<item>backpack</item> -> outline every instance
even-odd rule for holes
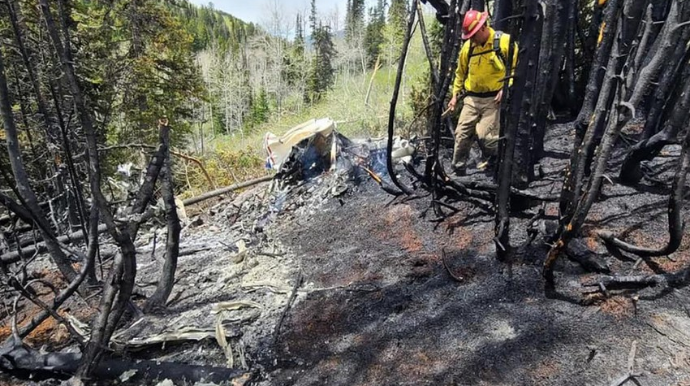
[[[493,43],[493,47],[492,51],[494,51],[501,62],[505,69],[506,65],[506,59],[500,47],[500,39],[503,34],[503,31],[495,31],[495,34]],[[473,52],[475,47],[470,45],[467,62],[467,67],[469,70],[469,63],[472,56],[482,55],[491,51],[487,51],[476,53]]]

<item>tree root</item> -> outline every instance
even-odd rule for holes
[[[444,267],[447,271],[451,277],[453,279],[458,282],[463,283],[465,282],[464,277],[456,275],[450,268],[447,263],[446,260],[446,253],[444,248],[442,248],[441,253],[441,259]]]

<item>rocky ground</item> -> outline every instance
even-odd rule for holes
[[[540,270],[547,249],[540,238],[528,245],[526,228],[538,205],[513,218],[512,243],[520,249],[511,263],[496,262],[493,239],[493,215],[469,203],[454,203],[460,212],[438,223],[429,209],[429,198],[393,201],[364,173],[328,173],[296,188],[266,184],[219,202],[192,217],[182,236],[182,250],[189,253],[180,258],[175,288],[167,312],[131,320],[116,338],[130,347],[130,358],[236,368],[243,373],[231,384],[290,385],[690,385],[690,292],[686,287],[667,290],[656,288],[588,294],[582,284],[597,277],[563,257],[556,271],[558,296],[546,296]],[[674,255],[654,259],[657,265],[638,262],[633,256],[612,256],[592,233],[601,228],[624,234],[627,241],[648,246],[661,244],[667,239],[666,210],[668,187],[650,183],[636,189],[608,183],[593,210],[581,241],[617,274],[652,273],[652,268],[672,272],[690,265],[690,237]],[[541,195],[557,194],[572,135],[570,128],[560,125],[549,132],[546,157],[542,162],[544,177],[529,188]],[[138,290],[142,295],[152,292],[162,261],[163,243],[154,251],[152,233],[140,242]],[[660,181],[671,177],[678,148],[672,148],[651,165]],[[548,203],[545,209],[547,221],[556,219],[557,203]],[[631,372],[637,376],[622,384],[622,378]],[[487,179],[475,172],[469,179]],[[160,380],[129,380],[137,384]],[[180,385],[188,382],[176,379],[171,382]],[[88,318],[88,311],[74,317]]]

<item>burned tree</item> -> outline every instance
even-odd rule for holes
[[[22,160],[19,147],[17,131],[12,113],[10,98],[5,75],[4,59],[0,55],[0,112],[3,118],[3,126],[5,131],[9,161],[16,185],[17,195],[27,209],[27,213],[31,215],[33,221],[37,226],[44,238],[50,251],[56,265],[67,280],[72,281],[76,275],[73,269],[68,262],[67,257],[63,251],[55,240],[55,236],[50,226],[46,221],[46,215],[40,207],[38,200],[33,190],[30,185],[29,179]]]
[[[157,181],[161,182],[169,227],[166,260],[158,289],[149,301],[148,311],[164,307],[172,289],[179,247],[180,222],[176,212],[173,183],[173,165],[170,159],[170,129],[166,120],[161,122],[159,146],[150,162],[142,189],[132,198],[117,203],[115,195],[105,181],[111,167],[103,160],[109,111],[115,102],[116,86],[129,69],[124,65],[111,63],[103,77],[111,77],[113,85],[103,85],[90,78],[103,62],[92,63],[82,56],[82,40],[74,38],[75,26],[70,2],[64,1],[52,2],[39,0],[7,2],[0,6],[0,15],[12,29],[3,30],[3,43],[0,49],[0,105],[7,156],[0,157],[2,189],[0,200],[10,223],[27,225],[13,228],[13,240],[2,245],[0,257],[0,279],[7,293],[39,309],[20,325],[13,325],[13,334],[2,346],[0,353],[5,359],[27,354],[22,340],[50,317],[63,325],[82,349],[81,361],[70,362],[70,370],[88,379],[96,370],[114,332],[119,327],[128,309],[136,309],[131,299],[136,273],[136,249],[134,243],[140,228],[155,215],[151,206]],[[90,336],[82,335],[63,316],[65,306],[74,301],[76,296],[98,310],[98,316],[93,320]],[[65,285],[61,288],[47,280],[33,278],[27,273],[45,252],[64,278]],[[100,260],[103,231],[114,241],[117,251],[111,261]],[[34,362],[22,362],[31,369],[54,371],[42,362],[43,354],[29,350]],[[113,17],[104,19],[104,41],[114,36],[106,35],[116,22]],[[51,300],[35,296],[40,286],[50,289]],[[99,4],[107,15],[117,12],[107,4]],[[100,269],[102,282],[98,282],[96,268]],[[73,226],[80,230],[71,232]]]
[[[602,92],[599,96],[597,111],[592,119],[585,135],[585,149],[575,147],[573,152],[578,154],[575,163],[571,161],[570,172],[574,174],[574,197],[564,197],[568,203],[566,211],[561,220],[562,227],[557,240],[549,252],[544,267],[544,273],[548,286],[553,286],[553,264],[566,246],[579,232],[586,219],[591,207],[598,197],[602,186],[609,159],[623,127],[635,116],[646,94],[653,88],[663,66],[678,45],[686,46],[688,41],[681,36],[690,16],[687,2],[673,2],[663,28],[655,42],[656,51],[639,73],[639,77],[629,70],[634,67],[634,62],[627,66],[628,71],[623,72],[625,61],[635,61],[635,55],[628,55],[639,25],[633,17],[633,23],[619,23],[616,34],[618,38],[614,46]],[[624,14],[641,19],[641,4],[637,2],[626,2]],[[625,76],[637,76],[633,89],[625,89]],[[580,191],[580,186],[584,186],[584,177],[592,162],[594,166],[586,186]],[[595,145],[597,149],[596,159],[590,160],[588,154],[593,154]]]
[[[535,0],[527,3],[524,8],[524,22],[520,42],[521,50],[514,76],[513,91],[507,93],[507,100],[503,105],[500,137],[505,138],[499,149],[500,160],[498,170],[498,176],[497,211],[495,223],[495,239],[497,254],[500,260],[505,260],[510,254],[510,198],[513,185],[525,185],[518,182],[521,178],[520,164],[526,162],[530,164],[529,142],[530,114],[533,101],[530,95],[534,92],[539,58],[540,41],[538,37],[541,33],[543,17]],[[504,90],[509,90],[508,81],[504,86]],[[511,76],[510,72],[506,70],[506,76]],[[511,51],[515,48],[511,45]]]
[[[169,147],[169,130],[168,123],[165,119],[161,121],[160,132],[161,130],[160,139],[161,147],[166,149],[164,156],[164,163],[161,182],[162,188],[162,192],[165,208],[167,227],[166,256],[161,277],[155,292],[149,298],[145,308],[148,310],[164,307],[173,288],[178,255],[179,255],[179,243],[181,227],[174,195],[172,169]]]

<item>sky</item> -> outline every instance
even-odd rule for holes
[[[270,25],[271,19],[272,10],[277,10],[280,16],[294,24],[295,17],[298,12],[308,16],[310,9],[310,0],[216,0],[212,1],[214,8],[224,11],[246,22],[252,22],[262,26]],[[333,20],[337,14],[340,27],[344,23],[345,11],[347,0],[316,0],[316,5],[317,13],[323,18]],[[208,5],[209,0],[189,0],[193,3],[199,5]],[[374,0],[366,0],[367,7],[372,6],[377,2]]]

